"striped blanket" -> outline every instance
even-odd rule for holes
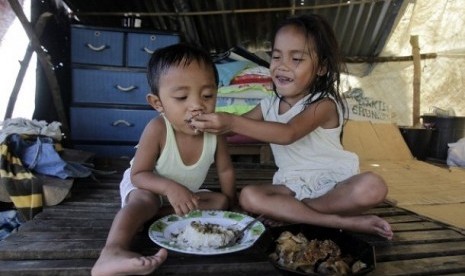
[[[41,181],[30,171],[25,167],[23,165],[18,153],[15,150],[15,145],[11,142],[10,135],[0,145],[0,185],[3,185],[10,196],[11,201],[13,202],[22,220],[30,220],[37,214],[42,211],[43,202],[42,185]]]

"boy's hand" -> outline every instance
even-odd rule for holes
[[[230,123],[230,117],[227,113],[223,113],[219,112],[220,113],[215,113],[201,114],[197,116],[192,119],[191,124],[193,126],[197,129],[203,132],[207,132],[217,134],[223,134],[228,132],[231,130]]]
[[[179,185],[171,185],[168,190],[166,195],[176,214],[180,216],[183,216],[194,210],[198,209],[199,202],[199,197],[184,186],[177,184]]]

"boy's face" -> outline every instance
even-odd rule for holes
[[[194,128],[191,127],[189,123],[192,118],[202,113],[212,113],[215,109],[217,94],[217,88],[214,73],[210,67],[207,68],[204,64],[200,64],[196,61],[192,61],[189,65],[185,66],[182,62],[180,66],[173,66],[165,73],[160,76],[159,85],[159,92],[158,96],[151,94],[148,99],[149,103],[159,112],[163,112],[165,116],[171,123],[175,130],[183,132],[187,134],[197,134]]]

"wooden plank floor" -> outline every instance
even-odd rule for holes
[[[106,236],[114,216],[120,205],[118,187],[122,172],[126,166],[126,161],[120,162],[102,160],[96,163],[100,169],[110,170],[117,169],[116,174],[99,178],[98,182],[91,179],[79,179],[75,181],[70,197],[57,206],[47,207],[32,220],[22,225],[19,230],[0,243],[0,275],[90,275],[90,270],[105,242]],[[375,246],[377,264],[376,269],[368,275],[465,275],[465,236],[457,231],[409,212],[386,204],[373,209],[369,213],[380,215],[390,222],[395,232],[394,241],[386,241],[378,237],[358,234],[354,234]],[[267,261],[266,251],[267,245],[261,238],[256,245],[250,249],[236,253],[217,256],[194,256],[170,252],[167,261],[156,271],[156,275],[283,275]],[[250,183],[269,183],[275,168],[269,166],[246,166],[237,164],[236,169],[239,188]],[[134,241],[134,249],[144,254],[151,254],[157,251],[158,247],[150,241],[145,230]],[[217,178],[211,172],[206,183],[207,187],[215,189]]]

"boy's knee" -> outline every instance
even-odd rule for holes
[[[129,194],[128,203],[128,204],[133,203],[137,204],[141,204],[145,206],[147,206],[147,208],[153,208],[151,209],[159,208],[161,204],[159,195],[154,194],[151,192],[146,190],[138,189],[133,191]]]
[[[228,210],[230,206],[228,197],[225,195],[221,193],[213,192],[215,193],[208,193],[208,195],[206,198],[202,199],[203,203],[201,208],[211,209],[220,210]]]
[[[217,200],[218,205],[218,209],[225,210],[229,209],[230,207],[230,205],[229,200],[227,196],[221,193]]]

